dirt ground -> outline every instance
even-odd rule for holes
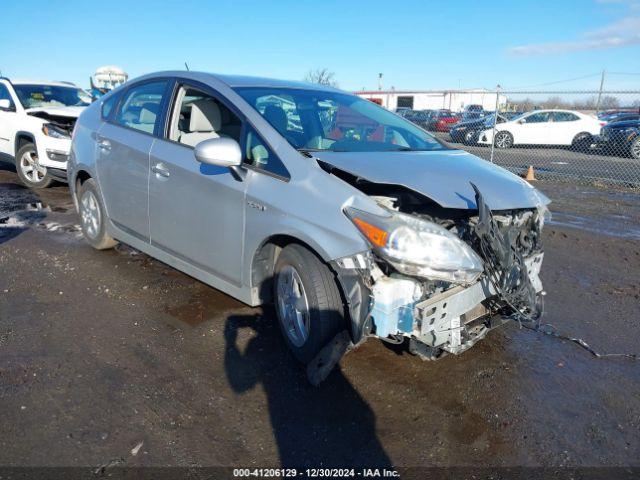
[[[490,333],[486,339],[462,355],[429,363],[373,340],[343,358],[338,369],[319,387],[312,387],[284,345],[270,308],[250,308],[124,245],[110,251],[95,252],[82,240],[66,186],[33,193],[19,186],[11,168],[0,163],[0,466],[99,466],[103,465],[272,467],[281,465],[318,466],[640,466],[640,362],[624,358],[597,359],[574,344],[508,325]],[[542,275],[547,296],[545,320],[562,331],[582,338],[600,352],[640,352],[640,199],[636,193],[543,183],[538,186],[553,199],[554,220],[545,230],[546,254]]]

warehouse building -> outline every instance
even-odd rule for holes
[[[398,108],[408,108],[416,110],[439,109],[446,109],[454,111],[462,111],[470,105],[481,105],[485,111],[495,111],[497,98],[498,109],[505,108],[508,99],[505,95],[483,89],[465,90],[455,90],[437,91],[433,90],[413,91],[392,90],[358,91],[354,94],[372,101],[394,112]]]

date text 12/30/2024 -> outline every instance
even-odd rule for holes
[[[309,468],[305,469],[283,468],[239,468],[233,470],[233,476],[240,479],[245,478],[359,478],[390,478],[399,477],[397,470],[382,468],[364,468],[360,469],[348,468]]]

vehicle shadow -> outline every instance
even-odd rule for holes
[[[370,407],[346,378],[338,366],[318,388],[308,382],[304,369],[286,350],[272,311],[266,310],[267,316],[253,315],[233,315],[228,317],[225,327],[225,368],[230,385],[236,393],[244,393],[261,384],[266,394],[270,419],[280,458],[281,466],[286,468],[333,467],[391,467],[391,462],[377,436],[375,415]],[[240,349],[238,345],[238,332],[243,329],[251,329],[252,336],[245,348]],[[283,348],[273,348],[279,344]]]

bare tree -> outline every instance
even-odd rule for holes
[[[618,98],[614,96],[608,95],[602,96],[600,108],[604,110],[620,108],[620,103]]]
[[[304,78],[304,81],[312,83],[316,83],[329,86],[336,87],[338,86],[338,84],[334,77],[334,73],[326,68],[320,68],[322,69],[311,70],[307,72]]]

